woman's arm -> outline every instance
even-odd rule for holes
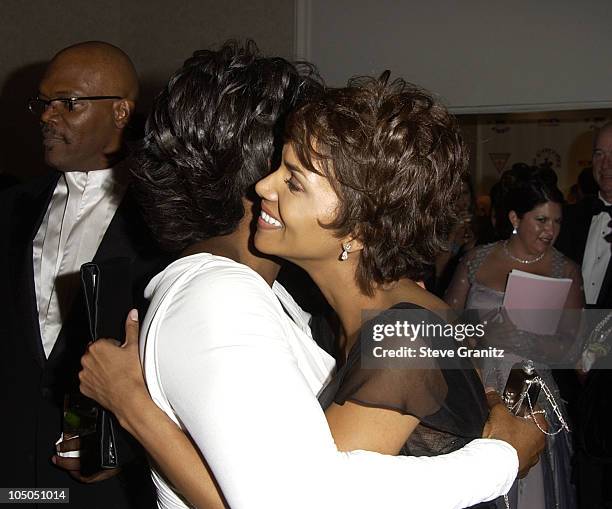
[[[205,461],[184,432],[145,394],[134,395],[133,402],[128,403],[131,407],[139,409],[128,418],[120,421],[126,427],[148,452],[155,464],[163,465],[162,469],[178,492],[193,503],[197,507],[209,509],[226,507],[221,494]]]
[[[82,359],[83,370],[79,373],[81,393],[94,399],[118,418],[120,425],[136,438],[147,451],[155,463],[159,465],[175,488],[197,507],[212,509],[225,507],[222,497],[204,460],[187,436],[152,400],[146,388],[138,355],[138,328],[137,315],[131,315],[136,319],[126,319],[126,334],[124,344],[120,347],[112,340],[99,340],[91,344]]]
[[[516,450],[501,439],[510,442],[523,453],[521,469],[533,462],[539,451],[534,445],[533,425],[524,420],[508,425],[507,418],[516,419],[501,411],[491,425],[497,430],[486,435],[500,440],[476,440],[458,452],[433,458],[393,457],[364,452],[355,452],[340,456],[340,464],[354,475],[353,484],[361,477],[370,485],[380,476],[386,484],[394,480],[400,492],[392,487],[378,494],[376,505],[380,507],[417,507],[419,496],[427,497],[427,486],[430,479],[443,477],[448,478],[450,483],[444,493],[429,493],[428,503],[438,502],[438,507],[463,507],[479,501],[494,498],[508,490],[516,474]],[[195,506],[203,508],[224,506],[215,484],[193,444],[171,419],[154,404],[146,391],[135,349],[122,348],[107,340],[100,340],[91,346],[83,361],[84,369],[81,373],[81,387],[84,393],[94,398],[118,416],[122,425],[135,435],[178,490]],[[251,473],[255,477],[268,474],[260,468]],[[362,500],[366,506],[368,492],[364,490]],[[250,454],[249,447],[246,443],[242,454]],[[408,482],[412,486],[408,494],[405,489]]]
[[[326,452],[314,468],[326,469],[325,463],[329,461],[338,470],[333,486],[341,486],[342,475],[349,475],[353,483],[360,478],[369,480],[354,501],[358,508],[367,500],[387,501],[394,506],[408,507],[426,502],[441,507],[461,507],[497,496],[508,489],[516,473],[516,452],[509,446],[497,441],[476,441],[456,453],[435,458],[392,457],[363,452],[338,453],[332,441],[322,413],[311,392],[307,391],[309,413],[316,415],[317,429],[323,424],[328,440],[324,440]],[[118,415],[122,424],[134,431],[170,479],[191,502],[200,507],[211,507],[211,488],[213,484],[199,455],[185,436],[176,435],[178,429],[170,419],[153,404],[145,390],[138,360],[130,356],[134,352],[107,342],[96,342],[84,360],[85,371],[81,375],[84,390]],[[264,468],[270,455],[279,425],[282,431],[285,414],[290,410],[277,401],[271,414],[267,418],[255,404],[254,412],[241,412],[237,431],[228,434],[235,445],[218,458],[223,463],[225,454],[235,457],[238,462],[246,457],[251,467],[233,472],[259,485],[259,494],[241,501],[249,507],[257,506],[258,501],[269,507],[287,505],[287,501],[277,489],[276,475],[279,469],[286,474],[291,473],[293,465],[306,459],[298,453],[304,447],[292,447],[301,441],[300,426],[290,431],[291,443],[286,446],[294,453],[288,463],[273,462],[271,468]],[[441,493],[427,488],[428,482],[441,475],[452,477],[453,488]],[[259,421],[263,418],[269,431],[249,441],[242,431],[250,429],[252,418]],[[292,484],[298,491],[293,493],[294,504],[301,505],[294,497],[306,488],[305,503],[311,495],[312,487],[294,471]],[[245,382],[243,396],[255,402],[264,396],[259,387]],[[220,428],[225,425],[229,399],[218,406],[216,421]],[[244,373],[246,382],[256,379],[261,367],[255,362],[249,362],[251,373]],[[135,382],[124,367],[132,362],[136,369],[131,371],[142,382]],[[133,395],[128,397],[106,396],[123,390]],[[288,359],[292,374],[297,372],[294,360]],[[377,486],[377,482],[389,487],[383,494]],[[101,376],[98,380],[92,378],[97,366]],[[209,442],[215,440],[214,427],[208,437]],[[393,487],[386,484],[393,479],[398,481]],[[228,486],[230,491],[240,488],[240,481],[237,486]],[[412,490],[405,490],[406,482],[410,482]],[[319,497],[326,490],[314,490]],[[206,369],[199,372],[206,378]],[[195,394],[197,400],[205,394]],[[302,432],[309,433],[307,426]]]
[[[165,395],[182,424],[206,459],[229,505],[234,509],[257,507],[331,507],[344,506],[365,507],[373,504],[384,507],[464,507],[492,495],[491,458],[484,460],[487,465],[474,466],[473,448],[441,459],[385,456],[370,452],[339,453],[324,416],[287,337],[286,315],[273,295],[249,286],[242,279],[240,288],[233,288],[224,281],[217,286],[210,280],[198,291],[190,284],[198,299],[181,296],[167,311],[168,321],[160,319],[155,325],[158,374]],[[434,488],[439,475],[454,476],[451,489],[442,493]],[[486,475],[487,483],[475,482],[472,476]],[[457,462],[465,461],[465,469],[456,473]],[[147,341],[147,363],[150,352],[149,337]],[[359,489],[343,489],[347,486],[359,486]],[[228,311],[227,301],[233,303]]]
[[[337,447],[343,451],[362,449],[378,452],[384,454],[397,455],[419,423],[418,419],[412,416],[402,414],[396,411],[380,408],[368,407],[347,401],[342,405],[332,403],[325,412],[326,417]]]

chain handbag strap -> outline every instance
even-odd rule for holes
[[[530,383],[538,384],[550,405],[551,405],[552,409],[560,424],[560,427],[556,430],[552,432],[548,432],[542,428],[535,418],[535,414],[543,414],[546,419],[546,410],[534,410],[533,405],[536,403],[532,401],[528,392],[526,396],[529,408],[529,412],[524,418],[532,418],[539,429],[545,434],[549,436],[554,436],[563,431],[570,432],[570,429],[567,423],[563,417],[562,413],[550,389],[541,377],[538,376],[527,382]]]
[[[532,419],[541,432],[548,436],[554,436],[563,431],[570,432],[570,428],[565,420],[559,407],[549,387],[541,377],[537,377],[525,381],[528,385],[533,384],[539,385],[543,394],[544,394],[560,424],[559,428],[553,432],[549,432],[542,428],[535,418],[535,414],[542,414],[546,419],[546,412],[544,409],[538,410],[533,409],[535,402],[532,402],[529,390],[525,391],[524,397],[519,400],[510,410],[519,409],[525,397],[530,411],[523,417],[527,419]],[[510,509],[509,499],[507,493],[503,496],[506,509]]]

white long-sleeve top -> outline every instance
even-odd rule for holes
[[[281,286],[275,283],[273,291],[258,274],[245,266],[225,258],[203,253],[179,259],[152,280],[145,294],[152,301],[141,330],[140,352],[148,388],[154,400],[194,441],[207,460],[231,508],[328,508],[346,507],[461,508],[502,495],[509,489],[519,469],[516,451],[509,445],[498,440],[475,440],[461,450],[440,457],[395,457],[366,451],[338,452],[323,412],[316,398],[333,370],[333,359],[313,342],[307,324],[308,317]],[[160,471],[153,469],[153,478],[158,491],[158,506],[164,508],[187,508]]]

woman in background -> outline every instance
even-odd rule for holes
[[[501,201],[506,214],[499,214],[498,230],[505,233],[504,240],[475,248],[462,259],[445,296],[446,302],[454,309],[476,310],[482,322],[484,314],[502,306],[508,274],[515,269],[534,274],[557,278],[570,278],[572,282],[564,309],[583,309],[584,301],[580,268],[553,247],[560,230],[563,196],[556,184],[556,176],[552,170],[533,168],[505,172],[501,184]],[[575,494],[570,478],[571,441],[567,432],[548,437],[546,451],[539,465],[532,470],[527,478],[518,482],[510,497],[513,508],[521,509],[543,507],[574,508]],[[483,359],[482,376],[485,384],[502,392],[514,363],[537,354],[541,347],[536,338],[514,331],[510,336],[508,347],[512,349],[515,355],[507,355],[503,359]],[[545,365],[536,364],[538,375],[543,377],[560,409],[563,421],[567,421],[567,415],[552,375]],[[557,430],[562,425],[549,401],[541,395],[539,402],[544,408],[552,430]],[[544,341],[541,343],[559,349],[563,355],[564,343]]]

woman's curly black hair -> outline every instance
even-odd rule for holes
[[[467,154],[455,118],[425,90],[399,79],[391,82],[387,71],[378,79],[365,77],[351,80],[346,88],[330,89],[320,98],[298,109],[289,119],[285,140],[292,142],[301,163],[310,170],[328,177],[339,198],[340,204],[335,220],[326,226],[336,231],[339,238],[354,234],[364,244],[356,277],[362,291],[371,296],[375,284],[384,284],[404,278],[419,280],[426,275],[436,256],[445,248],[450,231],[456,220],[456,205],[467,169]]]
[[[132,169],[134,177],[133,190],[146,222],[163,249],[176,253],[197,241],[232,233],[244,215],[243,199],[258,180],[268,173],[282,146],[282,134],[286,114],[301,101],[320,90],[318,78],[312,67],[303,64],[300,68],[281,58],[266,58],[259,56],[254,41],[243,44],[228,42],[217,51],[206,50],[196,51],[170,79],[155,101],[147,121],[143,145],[136,152]]]

